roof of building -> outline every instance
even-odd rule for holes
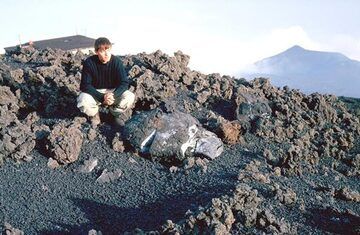
[[[82,49],[89,48],[94,46],[95,39],[80,35],[73,35],[75,36],[71,36],[58,38],[43,40],[38,41],[30,42],[23,44],[21,46],[29,46],[31,43],[34,48],[39,49],[43,49],[47,48],[67,50]],[[14,50],[19,47],[20,45],[15,46],[3,48],[7,51],[11,51]]]

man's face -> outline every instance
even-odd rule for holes
[[[106,63],[110,61],[111,57],[111,46],[109,45],[101,45],[97,51],[96,52],[97,55],[100,61],[105,64]]]

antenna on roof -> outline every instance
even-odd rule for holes
[[[20,34],[18,36],[19,42],[19,46],[21,49],[22,46],[21,41]]]

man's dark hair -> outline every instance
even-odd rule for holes
[[[107,46],[111,47],[112,44],[110,43],[112,42],[108,41],[110,40],[104,37],[99,37],[101,38],[96,39],[94,45],[95,51],[98,51],[99,48],[104,45]]]

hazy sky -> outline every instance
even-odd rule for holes
[[[135,0],[129,1],[113,0],[90,0],[86,1],[68,0],[0,0],[1,7],[0,20],[1,27],[0,48],[11,46],[31,40],[35,41],[78,34],[95,38],[105,36],[115,43],[113,53],[123,55],[144,52],[149,53],[159,49],[171,56],[178,49],[191,56],[190,67],[205,73],[218,72],[222,74],[234,75],[247,65],[263,58],[279,53],[296,44],[308,49],[340,52],[353,59],[360,60],[360,1],[354,0],[228,0]]]

